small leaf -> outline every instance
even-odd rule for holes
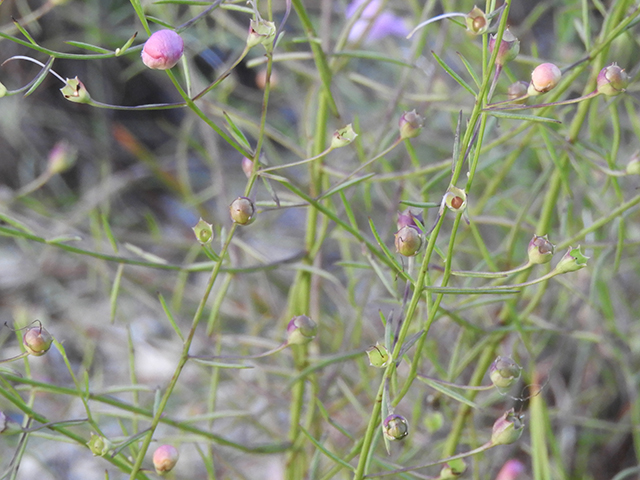
[[[432,50],[432,54],[436,60],[440,65],[451,77],[471,94],[475,97],[477,95],[470,86],[453,70],[434,52]]]

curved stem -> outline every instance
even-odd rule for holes
[[[436,16],[421,23],[412,30],[405,38],[410,39],[417,31],[426,26],[437,21],[448,18],[459,17],[466,17],[467,15],[463,13],[457,12],[453,12],[451,13],[447,13]]]

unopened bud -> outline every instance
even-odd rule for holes
[[[423,126],[423,118],[414,110],[408,112],[404,112],[399,121],[400,136],[403,139],[413,138],[419,135],[420,131]]]
[[[529,83],[522,81],[517,81],[509,86],[507,90],[507,97],[509,101],[516,101],[516,103],[522,103],[526,102],[526,98],[524,98],[527,94]]]
[[[109,440],[104,437],[100,435],[95,434],[92,432],[89,442],[87,442],[87,445],[91,451],[94,456],[100,456],[102,457],[109,453],[109,451],[113,448],[113,444]]]
[[[422,245],[422,237],[417,227],[407,225],[401,228],[395,235],[395,245],[397,253],[407,257],[416,255]]]
[[[304,345],[312,341],[315,337],[318,329],[317,324],[306,315],[300,315],[292,318],[287,327],[287,344],[292,345]]]
[[[465,191],[461,189],[454,186],[450,186],[443,198],[441,209],[442,211],[442,206],[445,205],[451,210],[458,212],[462,211],[466,208],[467,202],[467,196]]]
[[[601,70],[597,78],[597,91],[602,94],[609,96],[614,96],[619,94],[625,92],[627,86],[629,81],[629,78],[625,70],[620,67],[615,63],[606,67]]]
[[[253,172],[253,161],[247,157],[243,157],[242,162],[242,169],[245,174],[247,178],[249,178]]]
[[[502,39],[495,62],[498,65],[503,66],[516,58],[520,50],[520,41],[511,33],[509,29],[506,29],[503,33]],[[489,50],[493,53],[498,35],[491,35],[489,42]]]
[[[64,97],[68,100],[75,103],[91,103],[91,98],[83,83],[76,77],[72,79],[66,78],[66,85],[62,88],[60,90]]]
[[[556,266],[554,270],[556,274],[562,274],[571,272],[579,270],[586,267],[589,257],[583,255],[580,250],[580,246],[575,248],[569,247],[568,251]]]
[[[1,98],[5,96],[7,92],[7,87],[6,89],[5,85],[0,82],[0,98]]]
[[[232,220],[236,223],[240,225],[247,225],[253,222],[254,219],[255,209],[253,202],[249,198],[245,197],[239,197],[235,200],[234,200],[230,206],[230,215]]]
[[[332,138],[331,146],[333,149],[343,147],[350,144],[357,137],[357,133],[353,130],[352,124],[349,124],[344,127],[335,131]]]
[[[156,473],[161,475],[170,471],[174,468],[179,458],[179,453],[177,449],[171,445],[162,445],[156,449],[153,455],[153,462]]]
[[[514,409],[513,408],[508,411],[494,423],[492,431],[491,442],[492,446],[511,444],[518,440],[522,434],[524,426],[523,417],[515,414]]]
[[[626,173],[629,175],[640,175],[640,152],[636,152],[632,157],[626,167]]]
[[[263,20],[252,20],[250,22],[249,33],[247,41],[247,45],[251,48],[262,43],[269,50],[269,45],[274,39],[276,32],[276,27],[274,22]]]
[[[397,226],[398,230],[406,226],[411,226],[417,228],[420,232],[420,228],[416,220],[418,220],[422,225],[422,211],[415,216],[408,208],[404,211],[398,213]]]
[[[214,236],[212,225],[200,218],[197,224],[192,228],[197,239],[200,244],[205,245],[211,243]]]
[[[514,459],[510,459],[505,463],[496,476],[495,480],[517,480],[521,474],[525,472],[525,466],[520,460]]]
[[[554,254],[555,246],[548,239],[548,235],[540,236],[534,235],[528,246],[528,255],[529,263],[534,264],[545,264],[549,262]]]
[[[376,345],[369,347],[366,351],[371,366],[378,368],[385,368],[389,363],[392,357],[390,353],[385,346],[378,343]]]
[[[73,166],[77,158],[77,149],[69,144],[66,140],[61,140],[55,144],[49,153],[47,163],[47,169],[51,175],[64,172]]]
[[[30,355],[37,356],[42,356],[49,350],[53,341],[53,338],[45,328],[40,325],[36,327],[30,327],[25,333],[23,337],[23,344],[25,349]]]
[[[480,35],[486,33],[489,27],[489,23],[486,16],[484,12],[476,6],[467,14],[465,20],[466,26],[468,31],[476,35]]]
[[[445,480],[454,479],[459,477],[463,475],[467,470],[467,466],[464,459],[457,459],[447,462],[440,472],[439,480]]]
[[[560,69],[555,65],[551,63],[546,63],[539,65],[532,71],[531,82],[528,89],[529,96],[533,96],[548,92],[558,84],[562,76]]]
[[[148,68],[162,70],[170,69],[177,64],[183,54],[184,48],[184,40],[173,30],[164,29],[153,33],[145,43],[141,55],[142,61]]]
[[[408,424],[405,418],[400,415],[392,414],[385,418],[383,425],[383,433],[387,439],[394,441],[401,440],[408,435]]]
[[[490,378],[495,387],[502,388],[507,388],[513,384],[520,376],[521,371],[521,367],[510,358],[506,357],[498,356],[490,366]]]

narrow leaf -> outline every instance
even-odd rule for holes
[[[440,65],[451,77],[471,94],[475,97],[476,93],[468,84],[439,57],[436,53],[432,51],[432,54],[436,60]]]
[[[517,120],[522,120],[534,122],[552,123],[559,124],[562,122],[551,118],[532,115],[519,114],[509,113],[502,111],[497,111],[489,109],[484,111],[494,117],[501,118]]]
[[[432,388],[442,393],[459,402],[467,405],[475,409],[479,409],[478,405],[456,392],[448,388],[441,384],[430,379],[418,376],[418,379],[428,385]]]

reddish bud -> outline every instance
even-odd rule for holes
[[[538,66],[532,71],[531,82],[528,89],[528,95],[533,96],[548,92],[558,84],[562,76],[560,69],[555,65],[551,63],[545,63]]]
[[[624,92],[628,84],[629,79],[627,73],[615,63],[606,67],[601,70],[597,78],[597,91],[602,94],[609,96],[614,96]]]
[[[141,55],[143,63],[151,69],[166,70],[175,66],[182,56],[184,48],[184,43],[181,37],[175,31],[166,29],[153,33],[144,45]]]
[[[156,449],[153,455],[153,464],[157,474],[161,475],[170,471],[174,468],[179,458],[179,452],[173,445],[162,445]]]
[[[23,344],[25,349],[30,355],[37,356],[42,356],[49,350],[53,341],[53,338],[45,328],[40,325],[40,326],[28,328],[23,337]]]
[[[520,50],[520,41],[511,33],[509,29],[506,29],[503,33],[502,39],[495,62],[498,65],[503,66],[516,58]],[[493,53],[495,46],[497,35],[491,35],[489,42],[489,50]]]

